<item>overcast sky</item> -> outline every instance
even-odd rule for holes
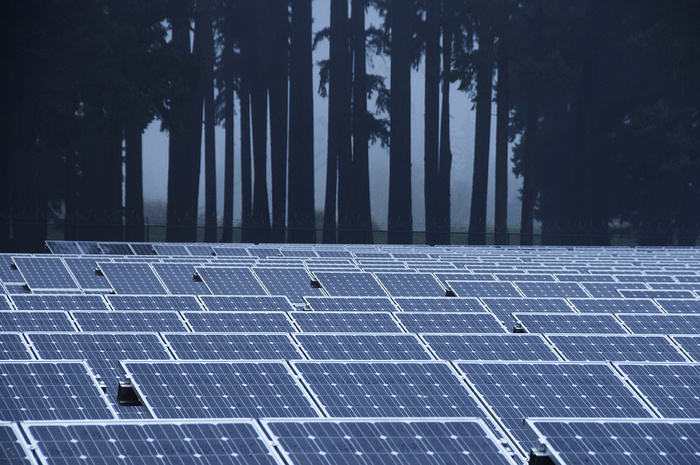
[[[453,159],[451,192],[453,229],[466,229],[468,225],[472,178],[474,142],[474,116],[473,105],[466,94],[457,90],[457,84],[453,84],[450,95],[451,136]],[[412,192],[414,227],[415,231],[424,229],[423,177],[424,85],[422,66],[412,73],[411,119],[412,123]],[[160,132],[160,122],[156,121],[146,130],[143,140],[144,199],[146,203],[165,203],[167,188],[167,170],[168,138],[166,133]],[[370,176],[373,220],[378,227],[386,227],[388,202],[389,150],[381,148],[378,144],[370,148]],[[315,133],[315,187],[316,209],[323,210],[325,187],[328,101],[316,94],[314,107]],[[217,165],[217,199],[220,218],[223,206],[224,128],[217,127],[216,135]],[[521,182],[514,177],[509,166],[509,202],[508,211],[509,225],[518,225],[520,217],[520,203],[518,199]],[[235,158],[236,182],[234,194],[235,222],[240,222],[240,129],[237,108],[235,132]],[[494,162],[495,140],[495,105],[492,111],[492,137],[490,155],[488,209],[488,222],[491,226],[494,221]],[[329,2],[317,1],[313,3],[314,33],[328,26],[330,17]],[[389,86],[389,58],[373,56],[368,61],[368,72],[386,76],[386,85]],[[314,52],[314,64],[328,56],[327,43],[321,43]],[[203,166],[199,200],[201,215],[204,209]],[[371,10],[367,22],[378,22]],[[315,89],[318,89],[318,67],[315,67]],[[157,218],[147,218],[150,224],[157,222]]]

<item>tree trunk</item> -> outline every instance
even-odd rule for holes
[[[440,31],[440,1],[428,1],[426,5],[425,58],[425,104],[424,127],[424,186],[426,243],[434,246],[437,242],[436,233],[439,228],[439,182],[438,178],[439,166],[439,98],[440,76],[440,47],[439,43]]]
[[[204,150],[205,166],[205,222],[204,241],[209,243],[217,241],[217,209],[216,168],[215,121],[214,90],[214,66],[215,56],[213,30],[213,9],[212,0],[198,0],[202,10],[203,26],[200,30],[204,63],[203,77],[204,123],[205,146]]]
[[[435,233],[436,244],[450,244],[451,222],[451,175],[452,159],[450,135],[450,78],[452,51],[453,21],[453,5],[452,0],[443,0],[442,28],[443,40],[442,60],[443,64],[442,81],[442,99],[438,172],[438,186],[437,205],[439,209],[437,215],[437,229]]]
[[[312,13],[311,0],[292,0],[292,16],[291,20],[289,105],[295,116],[289,120],[288,230],[288,241],[294,243],[316,243],[314,192],[314,144],[313,89],[312,34]]]
[[[286,211],[287,193],[287,153],[288,67],[288,1],[274,0],[269,3],[270,39],[269,82],[271,154],[272,188],[272,241],[279,243],[285,242]]]
[[[136,124],[132,123],[128,123],[125,128],[125,170],[126,174],[125,181],[125,240],[135,242],[141,242],[145,241],[145,229],[144,220],[143,197],[142,156],[142,129]]]
[[[473,179],[468,242],[471,245],[482,245],[486,243],[486,221],[488,182],[489,151],[490,145],[492,77],[493,71],[493,63],[490,55],[493,45],[493,35],[490,25],[482,24],[481,20],[477,28],[480,59],[477,65],[475,138]]]
[[[412,1],[392,1],[391,6],[391,75],[390,79],[391,93],[390,118],[391,122],[390,149],[389,199],[388,212],[388,242],[396,244],[412,242],[411,164],[411,136],[410,127],[411,95],[410,76],[411,68],[410,51],[412,15]]]
[[[234,201],[234,184],[235,174],[234,151],[235,140],[234,139],[234,112],[235,103],[234,99],[235,73],[233,61],[234,57],[233,46],[233,33],[231,26],[225,29],[224,49],[222,53],[224,76],[224,107],[225,130],[224,167],[224,196],[223,229],[221,242],[229,243],[233,241]]]
[[[494,244],[501,245],[508,245],[507,213],[508,193],[508,143],[509,137],[508,133],[509,115],[509,65],[508,24],[508,12],[505,12],[498,42],[497,59],[498,74],[497,89],[497,105],[495,167],[495,229]]]

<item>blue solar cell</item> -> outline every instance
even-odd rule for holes
[[[133,251],[130,247],[128,243],[99,242],[96,244],[103,254],[108,255],[134,255]]]
[[[675,335],[670,338],[690,357],[691,361],[700,362],[700,335]]]
[[[633,335],[571,335],[549,335],[548,338],[567,360],[576,361],[637,361],[658,362],[687,361],[667,337],[659,336]]]
[[[322,297],[305,297],[306,303],[315,311],[337,311],[360,312],[364,311],[375,312],[392,312],[398,310],[389,297],[332,297],[324,296]]]
[[[293,336],[300,343],[302,348],[311,359],[318,360],[429,360],[433,358],[415,335],[403,334],[306,334],[300,333]]]
[[[615,317],[614,315],[601,313],[515,313],[514,315],[517,320],[527,332],[534,333],[564,334],[571,333],[624,334],[628,333]]]
[[[114,291],[118,294],[166,294],[168,293],[163,285],[153,270],[148,263],[108,263],[100,262],[98,264],[101,271]]]
[[[33,331],[75,331],[76,329],[67,312],[59,311],[28,311],[24,312],[16,311],[0,311],[0,331],[18,332]]]
[[[202,309],[197,300],[196,297],[188,295],[107,295],[106,297],[112,307],[116,310],[149,311],[163,310],[168,311],[198,311]]]
[[[385,297],[387,294],[371,273],[361,272],[317,272],[315,275],[329,295],[334,296],[380,296]]]
[[[194,265],[187,263],[155,263],[152,265],[160,279],[171,294],[191,294],[196,295],[209,294],[209,290],[203,282],[194,280],[193,278],[195,271]]]
[[[174,256],[188,256],[190,255],[186,245],[182,244],[153,244],[153,249],[157,255]]]
[[[27,425],[26,429],[38,448],[38,454],[48,463],[56,464],[81,463],[99,464],[124,463],[143,465],[158,463],[189,463],[206,464],[239,463],[272,464],[281,463],[261,432],[254,422],[237,420],[169,422],[150,420],[151,421],[71,422],[66,424],[34,423]]]
[[[191,333],[164,333],[163,336],[178,359],[185,360],[211,359],[226,360],[271,360],[275,359],[282,360],[303,359],[304,357],[288,334],[284,333],[251,334],[219,333],[207,333],[203,334]]]
[[[641,392],[645,399],[655,407],[663,418],[700,418],[700,363],[643,363],[621,362],[615,364],[618,369],[622,371],[636,389]]]
[[[424,297],[420,298],[404,297],[395,297],[394,299],[402,310],[408,312],[412,312],[416,311],[421,312],[483,312],[486,310],[476,298],[444,297]]]
[[[443,360],[510,360],[533,361],[557,361],[561,360],[554,350],[540,335],[528,334],[511,334],[422,334],[421,336],[437,356]]]
[[[394,319],[392,318],[390,313],[375,312],[291,312],[289,314],[303,332],[382,332],[388,333],[397,332],[403,332]]]
[[[612,275],[598,274],[569,274],[557,273],[555,275],[556,279],[562,282],[568,282],[570,281],[582,283],[591,282],[601,283],[608,282],[614,282],[614,279]]]
[[[506,332],[506,328],[499,322],[493,314],[489,313],[452,313],[430,312],[425,313],[417,312],[396,313],[395,315],[406,328],[409,332],[420,333],[493,333]]]
[[[0,420],[14,421],[33,420],[107,419],[114,419],[114,414],[96,381],[91,375],[85,362],[73,361],[54,362],[36,361],[11,362],[3,360],[0,364],[0,374],[4,382],[0,385]]]
[[[111,332],[140,332],[163,331],[186,331],[187,328],[177,312],[161,311],[109,311],[105,312],[87,311],[75,311],[71,313],[73,317],[82,331]]]
[[[633,274],[626,275],[624,274],[614,274],[616,279],[621,282],[631,282],[654,283],[671,283],[675,281],[673,277],[668,275],[651,275],[643,274],[645,275]]]
[[[213,311],[289,311],[295,309],[286,296],[208,296],[201,296],[202,301],[207,309]]]
[[[658,299],[657,301],[662,308],[666,311],[670,313],[695,313],[700,314],[700,299]]]
[[[660,308],[650,299],[633,299],[611,298],[594,298],[590,299],[569,299],[576,309],[583,313],[661,313]]]
[[[522,297],[522,294],[509,282],[487,281],[457,281],[447,280],[447,286],[453,290],[457,296],[464,297],[475,297],[479,298],[486,297]]]
[[[445,289],[433,275],[428,273],[376,273],[377,278],[382,284],[391,296],[396,297],[441,297],[445,295]]]
[[[13,261],[21,274],[24,281],[30,289],[34,290],[49,289],[78,289],[78,285],[60,257],[43,256],[41,257],[14,257]]]
[[[434,420],[416,419],[408,421],[390,421],[376,419],[372,420],[314,420],[266,421],[262,422],[289,463],[304,463],[383,464],[394,463],[407,464],[458,463],[468,465],[484,464],[505,465],[514,463],[481,421],[476,419],[450,420]]]
[[[548,297],[571,298],[584,298],[589,296],[581,287],[578,283],[572,282],[532,282],[516,281],[515,284],[526,297],[543,298]]]
[[[523,452],[527,453],[534,444],[528,430],[523,424],[523,419],[528,417],[631,418],[651,418],[653,414],[625,383],[607,364],[592,362],[585,363],[559,362],[461,362],[456,365],[466,376],[469,383],[502,422],[506,430],[512,435]]]
[[[511,314],[515,312],[558,312],[571,313],[572,309],[565,299],[561,298],[484,298],[482,300],[491,312],[495,314],[499,320],[505,323],[509,327],[514,324],[515,319]]]
[[[693,299],[698,297],[693,292],[686,290],[655,290],[651,289],[647,290],[630,290],[620,289],[620,294],[625,298],[639,298],[662,299]]]
[[[438,272],[434,274],[441,282],[445,284],[449,281],[496,281],[495,277],[491,274],[483,273],[453,272]]]
[[[8,298],[6,295],[0,295],[0,311],[7,310],[12,310],[12,307]],[[1,293],[2,289],[0,286],[0,291]]]
[[[31,465],[37,463],[29,449],[19,429],[15,423],[7,422],[0,422],[0,463],[7,464],[24,464]]]
[[[249,418],[272,417],[318,417],[319,413],[285,363],[281,362],[211,361],[169,362],[123,362],[123,366],[130,376],[143,402],[155,418]]]
[[[152,244],[148,243],[131,243],[130,245],[135,254],[139,256],[147,256],[154,255],[155,251]]]
[[[20,333],[0,332],[0,360],[29,360],[34,358],[29,347],[25,342],[21,334]]]
[[[619,298],[623,297],[619,289],[635,290],[636,289],[648,289],[644,283],[621,283],[599,282],[583,282],[581,284],[593,298]]]
[[[195,332],[254,332],[259,333],[282,332],[293,332],[297,331],[285,313],[281,312],[270,313],[268,312],[219,312],[208,311],[204,312],[183,312],[182,315]]]
[[[311,287],[311,277],[304,268],[258,268],[254,268],[254,272],[270,293],[274,295],[286,295],[293,303],[304,303],[304,296],[311,296],[324,295],[321,289]]]
[[[103,290],[107,291],[111,289],[110,285],[104,276],[96,274],[98,263],[96,259],[80,257],[72,258],[65,257],[64,262],[80,286],[84,290]]]
[[[28,294],[26,295],[14,295],[12,299],[16,308],[20,310],[109,310],[102,296],[96,295],[70,295],[62,294],[58,295],[38,294]]]
[[[627,465],[667,465],[697,462],[699,446],[697,439],[700,435],[700,422],[696,420],[691,421],[675,420],[585,420],[579,419],[553,420],[527,419],[528,426],[535,432],[547,453],[551,457],[558,463],[564,464],[585,463],[593,465],[606,465],[610,464]]]
[[[500,281],[508,281],[531,282],[554,282],[555,280],[553,276],[554,275],[541,273],[533,272],[535,273],[499,273],[495,274],[496,278]]]
[[[639,334],[689,334],[700,333],[700,315],[696,314],[637,314],[621,313],[617,315],[623,323],[634,333]]]
[[[439,417],[443,418],[456,417],[483,417],[484,413],[479,406],[475,398],[447,363],[426,361],[418,362],[320,362],[302,361],[290,363],[300,374],[326,413],[334,417]]]
[[[103,253],[99,247],[97,242],[83,241],[76,242],[82,251],[83,254],[92,255],[102,255]]]
[[[242,267],[220,267],[208,266],[206,267],[195,267],[197,275],[202,279],[209,289],[212,294],[217,295],[267,295],[267,293],[254,274],[251,269]]]

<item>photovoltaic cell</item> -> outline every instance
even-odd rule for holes
[[[433,275],[428,273],[376,273],[377,278],[387,290],[389,294],[395,297],[443,297],[445,294],[445,289]]]
[[[700,314],[639,314],[621,313],[617,315],[622,321],[633,333],[640,334],[693,334],[700,333]]]
[[[652,413],[624,382],[607,364],[591,362],[586,363],[556,362],[511,362],[467,362],[457,363],[457,368],[466,375],[468,382],[500,420],[522,450],[527,452],[533,445],[528,429],[523,425],[523,419],[528,417],[651,418]]]
[[[84,290],[103,290],[107,291],[111,290],[111,286],[104,276],[95,274],[98,267],[97,260],[90,258],[71,258],[65,257],[64,262],[77,281],[80,287]]]
[[[446,285],[453,290],[458,297],[475,297],[479,298],[486,297],[522,297],[521,293],[515,288],[511,282],[485,281],[453,281],[449,280]]]
[[[578,283],[572,282],[534,282],[516,281],[514,284],[520,289],[524,296],[538,298],[552,297],[567,298],[584,298],[589,296],[581,287]]]
[[[0,311],[0,331],[18,332],[33,331],[75,331],[76,329],[67,312],[59,311],[28,311],[24,312],[16,311]]]
[[[300,328],[304,332],[383,332],[388,333],[395,332],[403,332],[389,313],[374,312],[291,312],[289,314]]]
[[[99,242],[97,245],[104,255],[132,255],[134,254],[128,243],[119,243]]]
[[[415,335],[403,334],[308,334],[298,333],[293,336],[300,344],[303,350],[314,360],[431,360],[431,356]]]
[[[324,295],[321,289],[311,287],[311,278],[307,271],[303,268],[258,268],[254,268],[254,272],[263,283],[266,289],[273,295],[286,295],[293,303],[304,303],[304,296]]]
[[[389,297],[332,297],[324,296],[322,297],[304,297],[307,304],[315,311],[325,311],[370,312],[392,312],[398,310]]]
[[[164,333],[163,336],[178,359],[187,360],[210,359],[215,360],[282,360],[303,359],[304,357],[287,333],[248,334],[222,333]]]
[[[689,355],[692,360],[696,362],[700,362],[700,335],[675,335],[670,338],[673,339],[675,343],[679,345],[684,352]]]
[[[110,311],[104,312],[84,311],[71,312],[73,317],[82,331],[107,332],[135,332],[186,331],[187,328],[177,312],[161,311]]]
[[[548,338],[567,359],[573,361],[633,361],[656,362],[682,362],[686,360],[667,338],[660,336],[632,335],[549,335]]]
[[[576,309],[583,313],[661,313],[661,310],[654,303],[651,299],[634,299],[612,298],[593,298],[591,299],[572,299],[570,300]]]
[[[115,310],[136,311],[198,311],[202,309],[195,297],[190,295],[107,295],[106,297],[110,304]]]
[[[587,463],[593,465],[617,464],[622,465],[667,465],[697,462],[700,448],[700,421],[666,420],[655,419],[615,420],[559,419],[550,420],[538,419],[528,419],[527,423],[545,447],[548,455],[561,464]]]
[[[514,315],[517,320],[527,332],[534,333],[546,333],[553,334],[562,333],[566,334],[573,333],[616,334],[626,334],[628,333],[613,315],[605,313],[515,313]]]
[[[7,464],[25,464],[29,465],[37,463],[24,440],[22,434],[19,430],[16,424],[9,422],[0,422],[0,463]]]
[[[624,296],[620,293],[620,289],[634,290],[635,289],[649,289],[644,283],[621,283],[599,282],[583,282],[581,284],[593,298],[620,298]]]
[[[700,314],[700,299],[658,299],[657,301],[666,312],[671,313],[695,313]]]
[[[186,263],[155,263],[152,265],[160,279],[171,294],[188,294],[197,295],[210,294],[207,286],[202,282],[193,280],[195,269],[194,265]]]
[[[625,374],[636,389],[641,392],[645,399],[653,405],[663,418],[700,418],[700,363],[645,363],[619,362],[614,365]]]
[[[618,292],[625,298],[640,298],[663,299],[693,299],[698,297],[693,292],[686,290],[628,290],[622,289]]]
[[[13,421],[36,420],[103,419],[114,419],[114,413],[96,382],[89,372],[86,363],[77,361],[48,362],[42,361],[2,361],[0,365],[0,376],[3,382],[0,386],[0,420]]]
[[[438,272],[434,274],[442,283],[447,284],[447,281],[496,281],[495,277],[491,274],[485,273],[454,272]]]
[[[473,419],[453,420],[439,420],[415,419],[403,421],[398,420],[390,421],[380,419],[366,420],[325,420],[263,421],[264,425],[284,456],[292,463],[389,464],[439,464],[458,463],[467,465],[488,464],[500,465],[513,464],[512,460],[500,446],[481,420]]]
[[[143,256],[147,256],[154,255],[155,251],[152,244],[148,243],[131,243],[130,245],[136,255]]]
[[[334,296],[377,296],[386,297],[387,294],[371,273],[363,272],[316,272],[315,275],[329,295]]]
[[[99,262],[99,267],[112,288],[118,294],[166,294],[168,293],[149,264],[145,263],[107,263]]]
[[[217,295],[267,295],[266,291],[249,268],[237,267],[220,267],[208,266],[206,267],[195,267],[196,271],[207,286],[212,294]]]
[[[552,348],[540,335],[530,334],[511,334],[422,334],[421,336],[438,357],[443,360],[510,360],[533,361],[560,361],[559,357]]]
[[[190,255],[186,245],[180,244],[154,244],[153,248],[157,255],[174,256],[188,256]]]
[[[48,256],[41,257],[14,257],[13,261],[21,274],[24,281],[30,289],[34,290],[49,289],[78,289],[78,285],[71,275],[61,258]]]
[[[506,332],[505,327],[490,313],[450,313],[430,312],[426,313],[416,312],[406,312],[404,313],[397,313],[396,316],[409,332],[420,333],[493,333]]]
[[[274,464],[281,463],[257,426],[251,421],[195,421],[169,422],[150,420],[151,421],[74,422],[63,424],[34,422],[24,425],[41,458],[48,463],[57,464],[79,463],[100,464],[128,463],[135,465],[147,465],[155,463],[186,463],[209,464],[235,463]]]
[[[285,313],[281,312],[274,313],[262,312],[219,312],[208,311],[204,312],[183,312],[182,315],[195,332],[239,332],[262,333],[287,332],[295,332],[297,331]]]
[[[404,297],[395,297],[395,300],[402,310],[408,312],[428,312],[432,311],[437,312],[483,312],[486,310],[476,298],[450,297],[424,297],[420,298]]]
[[[82,253],[76,242],[70,241],[46,241],[46,245],[49,250],[51,254],[74,254],[78,255]]]
[[[75,295],[61,294],[54,295],[42,294],[29,294],[25,295],[14,295],[12,298],[15,307],[19,310],[109,310],[103,298],[98,295],[85,295],[79,294]]]
[[[0,311],[7,310],[12,310],[12,306],[11,306],[7,296],[5,295],[0,295]],[[0,286],[0,291],[1,293],[2,289]]]
[[[34,358],[29,348],[20,333],[16,333],[0,332],[0,360],[29,360]]]
[[[205,362],[194,361],[188,362],[176,361],[172,362],[122,362],[136,388],[143,403],[156,418],[249,418],[272,417],[316,417],[320,415],[284,362],[209,361]]]
[[[426,361],[418,362],[320,362],[302,361],[292,363],[327,414],[333,417],[411,417],[415,416],[448,418],[453,417],[483,417],[484,413],[473,396],[447,363]]]
[[[208,310],[215,311],[288,311],[295,309],[286,296],[213,296],[207,295],[200,297]]]

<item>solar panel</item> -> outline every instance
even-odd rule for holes
[[[261,333],[288,332],[293,332],[297,331],[285,313],[281,312],[272,313],[264,312],[221,312],[208,311],[204,312],[183,312],[182,315],[195,332],[238,332]]]
[[[570,335],[551,335],[547,337],[567,360],[576,361],[625,361],[668,362],[677,361],[681,362],[686,360],[673,344],[666,337],[660,336],[634,335],[584,335],[572,334]]]
[[[618,298],[623,297],[619,289],[626,289],[630,290],[639,289],[649,289],[644,283],[621,283],[599,282],[585,282],[580,283],[593,298]]]
[[[98,247],[98,242],[82,241],[76,242],[81,249],[83,254],[96,255],[102,255],[103,251]]]
[[[618,281],[623,282],[634,282],[653,283],[651,282],[660,283],[670,283],[675,282],[674,277],[667,275],[651,275],[643,274],[645,275],[631,274],[627,275],[623,274],[616,274],[615,277]]]
[[[164,333],[163,337],[174,352],[176,357],[181,360],[200,360],[204,359],[219,360],[232,360],[236,359],[245,360],[282,360],[303,359],[304,357],[290,336],[286,333],[251,334],[247,333],[206,333],[202,334],[192,333]]]
[[[379,296],[386,297],[387,294],[371,273],[363,272],[318,272],[314,274],[325,290],[332,296]]]
[[[487,281],[457,281],[447,280],[447,286],[455,292],[457,296],[464,297],[475,297],[479,298],[486,297],[522,297],[521,293],[509,282]]]
[[[267,295],[266,291],[249,268],[237,267],[220,267],[209,266],[205,267],[196,267],[196,273],[202,279],[209,289],[212,295]]]
[[[189,295],[107,295],[106,297],[111,306],[116,310],[133,311],[154,311],[158,310],[171,311],[185,311],[183,310],[197,311],[202,309],[196,297]]]
[[[558,312],[571,313],[572,309],[564,298],[499,298],[486,298],[482,299],[490,311],[494,313],[500,321],[504,322],[509,327],[514,324],[515,319],[511,314],[515,312]]]
[[[203,421],[141,421],[86,422],[68,422],[61,424],[42,422],[25,423],[25,429],[37,449],[38,455],[47,463],[88,463],[92,464],[125,463],[143,465],[157,463],[194,463],[203,464],[238,463],[277,464],[281,462],[258,426],[252,421],[233,420]]]
[[[433,275],[428,273],[376,273],[376,277],[393,297],[443,297],[445,294],[445,289]]]
[[[337,311],[360,312],[364,311],[375,312],[392,312],[398,310],[389,297],[335,297],[323,296],[321,297],[305,297],[305,300],[311,309],[318,311]]]
[[[633,333],[640,334],[689,334],[700,333],[700,315],[696,314],[641,314],[619,313],[618,317]]]
[[[527,332],[533,333],[566,334],[572,333],[615,334],[626,334],[628,333],[613,315],[604,313],[513,313],[517,321]]]
[[[77,243],[72,241],[46,241],[46,246],[52,254],[74,254],[78,255],[83,254]]]
[[[191,256],[206,257],[212,257],[214,249],[211,244],[190,244],[185,247]]]
[[[468,313],[414,312],[407,312],[394,314],[409,332],[420,333],[493,333],[506,332],[505,327],[490,313]]]
[[[691,361],[700,362],[700,335],[675,335],[670,337],[682,350],[686,354],[688,355]]]
[[[215,245],[212,249],[213,253],[217,256],[224,257],[251,257],[246,248],[240,247],[217,247]]]
[[[529,281],[538,282],[554,282],[555,280],[554,276],[550,274],[536,273],[496,273],[495,276],[500,281],[508,281],[531,282]]]
[[[31,290],[72,289],[78,289],[78,285],[60,257],[43,256],[41,257],[14,257],[13,261],[22,276],[23,280]]]
[[[134,253],[130,247],[128,243],[97,242],[97,245],[104,255],[133,255]]]
[[[0,386],[0,420],[14,421],[35,420],[104,419],[114,419],[114,413],[95,380],[91,375],[85,362],[75,361],[47,362],[43,361],[2,361],[0,365],[0,372],[3,382]]]
[[[195,295],[210,294],[207,286],[202,282],[193,280],[195,269],[194,265],[187,263],[155,263],[152,265],[160,279],[171,294],[191,294]]]
[[[569,299],[576,309],[583,313],[661,313],[661,311],[654,303],[651,299],[634,299],[612,298],[594,298],[590,299]]]
[[[248,253],[252,256],[261,258],[274,257],[281,257],[281,253],[279,248],[265,247],[260,247],[250,246],[252,247],[247,247]]]
[[[318,417],[319,413],[305,393],[299,381],[284,362],[211,361],[139,362],[124,361],[123,365],[130,377],[143,403],[156,418],[249,418],[272,417]]]
[[[433,358],[416,336],[407,334],[306,334],[300,333],[293,336],[300,343],[301,347],[310,358],[316,360],[429,360]]]
[[[23,464],[32,465],[37,463],[29,449],[16,423],[8,422],[0,422],[0,463],[11,464]]]
[[[642,419],[626,420],[556,419],[528,419],[527,424],[535,433],[546,452],[540,454],[550,456],[557,463],[563,464],[586,463],[593,465],[604,465],[613,464],[626,465],[653,464],[666,465],[697,462],[700,445],[697,440],[700,436],[700,422],[696,420],[689,421],[677,420]]]
[[[7,296],[3,294],[0,294],[0,311],[5,310],[12,310],[13,308],[10,303]],[[2,292],[2,287],[0,287],[0,292]]]
[[[133,332],[186,331],[187,328],[177,312],[161,311],[108,311],[104,312],[90,311],[75,311],[71,313],[81,331],[106,332]]]
[[[700,363],[645,363],[619,362],[614,365],[626,376],[631,384],[643,395],[645,400],[654,406],[663,418],[700,418]]]
[[[428,312],[432,311],[441,312],[483,312],[486,310],[476,298],[462,297],[422,297],[418,298],[410,297],[396,297],[394,299],[402,310],[408,312]]]
[[[200,297],[206,309],[213,311],[289,311],[295,309],[286,296],[212,296],[206,295]]]
[[[569,298],[584,298],[589,296],[581,287],[578,283],[572,282],[532,282],[516,281],[514,284],[518,287],[525,297],[542,298],[550,297]]]
[[[323,420],[296,420],[282,421],[264,420],[263,424],[282,453],[290,463],[398,463],[406,464],[431,463],[491,464],[498,465],[515,464],[481,420],[475,419],[447,420],[433,420],[419,419],[387,421],[382,419],[360,420]]]
[[[307,271],[303,268],[254,268],[254,272],[262,282],[267,290],[272,294],[279,295],[286,295],[293,303],[304,303],[304,296],[324,295],[321,289],[311,287],[311,278]]]
[[[289,314],[303,332],[382,332],[386,333],[399,332],[403,332],[396,322],[392,317],[390,313],[379,312],[305,312],[290,312]]]
[[[84,290],[101,290],[108,291],[112,289],[105,277],[95,273],[98,267],[97,260],[89,258],[71,258],[65,257],[64,262],[80,286]]]
[[[662,308],[667,312],[672,313],[695,313],[700,314],[700,299],[658,299],[657,301]]]
[[[149,264],[145,263],[105,263],[101,262],[98,264],[101,271],[114,291],[118,294],[166,294],[168,293],[163,285]]]
[[[561,362],[510,362],[461,362],[456,364],[466,377],[468,382],[511,435],[523,452],[527,453],[533,444],[528,430],[523,424],[523,419],[529,417],[652,418],[652,413],[624,382],[607,364],[592,362],[583,363]]]
[[[75,331],[76,328],[70,318],[68,313],[61,311],[28,311],[24,312],[18,311],[0,311],[0,331],[18,332],[33,331]]]
[[[555,275],[556,279],[562,282],[566,282],[571,281],[582,283],[589,282],[601,283],[608,282],[614,282],[614,279],[612,275],[600,274],[563,274],[557,273]]]
[[[651,289],[647,290],[632,290],[620,289],[620,294],[625,298],[639,298],[662,299],[694,299],[698,297],[693,292],[686,290],[655,290]]]
[[[28,360],[34,358],[30,349],[25,342],[21,334],[20,333],[0,332],[0,360]]]
[[[157,255],[174,256],[189,256],[190,254],[186,245],[182,244],[164,244],[154,244],[153,249]]]
[[[511,334],[421,334],[422,338],[439,358],[443,360],[510,360],[533,361],[557,361],[561,360],[554,350],[540,335],[530,334]]]
[[[449,281],[495,281],[495,277],[491,274],[483,273],[455,272],[438,272],[434,274],[441,282],[445,284]]]
[[[12,299],[15,306],[18,310],[109,310],[103,298],[98,295],[69,295],[65,294],[55,295],[42,294],[40,295],[29,294],[25,295],[14,295]]]
[[[484,413],[473,395],[447,363],[427,361],[414,362],[322,362],[300,361],[291,363],[296,371],[298,371],[326,414],[333,417],[412,417],[416,416],[448,418],[455,417],[483,417]]]

